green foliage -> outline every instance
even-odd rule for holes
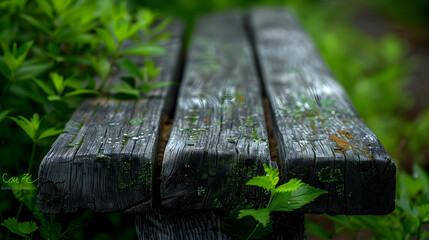
[[[1,225],[7,228],[12,232],[27,239],[31,239],[28,235],[32,233],[38,229],[37,225],[34,221],[22,222],[21,223],[15,218],[7,218],[9,219],[3,221]]]
[[[271,226],[271,218],[270,213],[276,211],[289,212],[299,208],[315,200],[318,196],[327,192],[327,191],[311,187],[297,179],[290,179],[288,182],[277,187],[276,186],[279,181],[279,172],[271,166],[269,167],[264,163],[265,176],[256,176],[249,180],[246,184],[261,187],[271,193],[267,207],[258,209],[249,208],[240,210],[236,219],[242,219],[246,217],[253,217],[256,222],[251,233],[247,235],[247,239],[255,238],[254,235],[258,229],[266,229],[262,232],[268,234],[260,237],[266,237],[273,231],[267,231],[267,226]],[[238,238],[242,235],[234,235],[237,229],[234,230],[223,227],[224,231],[234,237]],[[223,225],[227,226],[232,223],[227,222]],[[231,219],[226,219],[223,221],[231,221]]]
[[[127,98],[140,98],[154,88],[165,86],[172,83],[158,83],[154,80],[161,70],[152,60],[152,55],[166,54],[166,50],[158,44],[170,36],[164,32],[170,20],[161,18],[158,13],[138,7],[129,12],[125,3],[111,0],[38,0],[32,1],[0,1],[0,99],[0,145],[0,171],[19,176],[27,169],[29,174],[35,175],[34,169],[49,149],[54,140],[53,136],[60,134],[71,114],[84,97],[98,95],[117,97],[115,87]],[[22,212],[25,218],[33,217],[39,229],[31,234],[46,239],[67,239],[78,233],[86,221],[80,218],[73,219],[64,223],[62,218],[56,215],[42,216],[38,211],[36,202],[35,191],[26,190],[26,182],[9,184],[12,191],[0,191],[0,214],[2,218],[13,214],[19,220]],[[138,68],[141,76],[132,75],[134,83],[107,87],[110,77],[118,74],[120,61],[127,61],[137,66],[132,55],[144,55],[145,59]],[[1,230],[0,238],[6,237]]]
[[[247,239],[251,235],[253,239],[264,239],[268,237],[273,231],[273,221],[270,220],[265,227],[254,227],[258,226],[258,222],[251,216],[242,216],[238,222],[237,219],[240,212],[245,210],[252,209],[248,206],[246,207],[240,207],[236,208],[230,212],[229,216],[224,218],[222,221],[221,226],[222,231],[226,233],[235,239],[239,240],[243,240]]]
[[[429,232],[422,227],[423,224],[429,223],[429,174],[423,169],[417,165],[414,165],[414,172],[412,176],[402,171],[399,172],[397,179],[397,186],[396,207],[392,214],[383,216],[372,216],[368,215],[360,216],[325,216],[335,223],[335,227],[333,232],[329,232],[316,226],[308,221],[308,225],[307,231],[313,234],[324,238],[329,239],[334,235],[344,229],[348,229],[356,235],[360,229],[365,229],[371,232],[376,239],[389,239],[393,240],[402,239],[425,239],[429,236]]]
[[[20,126],[22,130],[24,130],[29,137],[36,143],[41,140],[48,137],[54,136],[59,134],[64,131],[62,130],[58,130],[54,128],[50,128],[45,130],[40,133],[39,134],[39,130],[40,124],[43,119],[44,118],[40,119],[39,115],[35,112],[30,120],[22,116],[18,116],[18,118],[12,117],[8,117]]]

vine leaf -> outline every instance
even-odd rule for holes
[[[27,235],[32,233],[38,229],[36,222],[32,221],[25,222],[19,223],[17,219],[13,217],[14,218],[9,218],[1,223],[1,225],[7,228],[12,232],[27,239],[28,238]]]
[[[297,190],[303,183],[302,184],[301,180],[295,178],[290,180],[287,183],[283,184],[276,188],[276,192],[291,192]]]
[[[241,240],[246,240],[253,230],[258,223],[254,218],[250,216],[246,216],[240,219],[237,219],[240,211],[243,210],[249,209],[252,207],[248,206],[246,207],[238,207],[231,211],[228,217],[223,218],[221,225],[221,230],[225,233],[230,236],[234,239]],[[273,230],[273,223],[271,220],[266,227],[259,226],[253,234],[251,239],[267,239]]]
[[[237,218],[240,219],[246,216],[252,216],[258,223],[262,224],[263,227],[266,227],[270,221],[271,220],[270,215],[270,210],[266,208],[262,208],[260,209],[250,209],[240,210],[239,214]]]
[[[290,192],[275,192],[273,199],[269,208],[270,211],[284,211],[286,212],[301,208],[303,206],[315,200],[318,196],[328,192],[325,190],[319,189],[312,187],[307,184],[303,183],[297,190]]]
[[[268,191],[274,190],[279,180],[279,173],[277,169],[273,169],[273,167],[272,166],[268,167],[265,163],[264,166],[264,170],[266,171],[266,175],[264,176],[258,176],[254,177],[247,182],[246,185],[252,185],[261,187]]]

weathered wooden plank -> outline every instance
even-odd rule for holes
[[[175,117],[169,141],[166,147],[162,165],[160,191],[164,207],[182,209],[231,209],[238,205],[254,203],[258,204],[265,203],[266,195],[255,187],[244,186],[252,176],[264,174],[262,163],[276,166],[275,162],[270,161],[270,157],[260,87],[250,45],[245,32],[242,16],[238,13],[230,12],[205,17],[199,20],[189,50],[188,58],[177,102]]]
[[[136,230],[138,239],[146,240],[155,239],[153,240],[170,239],[184,240],[199,239],[231,239],[221,231],[221,223],[222,219],[212,211],[201,212],[189,211],[184,211],[184,212],[173,214],[153,212],[148,212],[136,214]]]
[[[395,164],[375,135],[361,120],[343,89],[333,77],[319,56],[311,40],[298,24],[296,19],[283,9],[266,8],[252,10],[249,17],[249,25],[268,98],[277,142],[279,149],[279,164],[285,178],[299,177],[311,185],[329,190],[329,195],[321,196],[312,204],[305,207],[305,211],[313,213],[346,214],[386,214],[394,210],[395,184]]]
[[[173,86],[151,90],[147,97],[134,101],[128,100],[124,101],[102,98],[87,99],[79,107],[72,116],[66,127],[67,132],[60,135],[42,162],[39,169],[39,194],[38,198],[40,210],[45,213],[74,212],[80,208],[84,208],[99,212],[122,210],[143,202],[150,202],[152,189],[152,174],[153,164],[156,158],[158,138],[162,114],[168,111],[171,100]],[[179,59],[182,42],[182,35],[183,29],[180,23],[175,23],[167,29],[173,34],[171,38],[162,43],[169,54],[154,58],[157,65],[164,68],[154,81],[173,81],[178,78]],[[142,63],[143,57],[134,57],[134,61]],[[118,79],[124,73],[118,73],[112,80]],[[135,122],[130,120],[143,120]]]
[[[222,218],[226,215],[216,211],[197,211],[187,210],[185,211],[172,213],[168,211],[162,212],[147,212],[136,214],[136,228],[138,239],[147,240],[154,239],[158,240],[167,239],[188,240],[211,239],[215,240],[220,239],[233,239],[221,231]],[[304,215],[300,214],[287,214],[279,213],[274,216],[276,220],[273,227],[275,229],[269,239],[284,240],[301,240],[305,239]]]

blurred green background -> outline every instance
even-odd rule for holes
[[[230,0],[148,0],[144,1],[128,0],[127,7],[131,12],[140,7],[145,7],[163,14],[172,15],[183,20],[187,25],[186,42],[192,35],[192,30],[196,19],[203,14],[229,8],[248,8],[260,5],[285,5],[298,16],[303,26],[313,38],[322,56],[334,75],[345,88],[358,112],[370,128],[374,131],[395,161],[401,172],[413,174],[413,164],[418,164],[428,171],[429,167],[429,1],[425,0],[404,1],[396,0],[329,1],[315,0],[298,1]],[[32,144],[26,135],[10,120],[0,118],[0,170],[14,175],[23,172],[27,167]],[[93,215],[90,225],[82,231],[77,231],[70,236],[76,239],[135,239],[134,217],[120,214],[94,215],[86,212],[82,215]],[[1,105],[25,106],[19,114],[28,114],[32,112],[52,112],[51,105],[41,105],[37,95],[16,90],[14,103],[8,102]],[[26,5],[26,1],[10,1],[2,0],[0,4],[0,41],[8,42],[11,36],[6,29],[16,9],[3,7],[13,2]],[[10,191],[0,191],[0,207],[1,221],[11,216],[15,216],[19,205]],[[55,112],[56,118],[48,117],[45,125],[62,128],[79,101],[75,101],[66,103],[67,107]],[[47,152],[55,137],[40,142],[35,158],[39,162]],[[0,226],[0,240],[6,237],[6,229]],[[75,216],[62,216],[64,222],[71,222]],[[23,213],[23,220],[32,218],[31,213]],[[103,1],[98,1],[101,6]]]

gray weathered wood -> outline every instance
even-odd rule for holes
[[[165,240],[169,239],[182,240],[216,239],[233,239],[221,231],[222,218],[226,215],[215,211],[200,211],[184,210],[186,211],[172,213],[170,212],[148,212],[136,214],[136,228],[138,239],[145,240]],[[269,239],[284,240],[305,240],[304,217],[302,214],[294,214],[275,214],[274,218],[276,219],[273,233]]]
[[[344,90],[333,77],[319,56],[311,40],[299,25],[296,19],[283,9],[265,8],[267,9],[255,9],[250,13],[249,26],[254,42],[256,53],[269,102],[278,149],[279,165],[285,179],[297,177],[313,186],[329,190],[329,194],[322,195],[314,203],[304,207],[305,211],[313,213],[344,214],[387,214],[394,209],[396,166],[377,138],[358,116]]]
[[[98,212],[122,210],[143,202],[150,202],[152,187],[152,174],[153,164],[156,158],[158,138],[162,112],[167,111],[169,99],[173,86],[153,89],[147,96],[140,100],[134,101],[129,100],[123,101],[99,97],[85,100],[74,113],[65,128],[66,132],[60,135],[40,165],[38,178],[39,182],[39,194],[38,198],[40,210],[45,213],[74,212],[81,208],[89,209]],[[162,44],[169,53],[154,59],[158,66],[162,66],[163,70],[154,81],[174,81],[177,77],[183,30],[182,25],[178,23],[168,27],[173,36]],[[144,57],[140,56],[132,59],[141,65]],[[144,119],[141,123],[132,124],[133,120]],[[113,78],[118,79],[122,73]]]
[[[259,188],[244,185],[252,176],[264,174],[262,163],[277,166],[270,159],[260,86],[254,63],[250,44],[247,38],[241,14],[235,12],[208,16],[199,20],[189,50],[188,58],[178,97],[174,122],[169,141],[166,147],[161,170],[161,197],[163,201],[163,207],[181,209],[231,209],[238,205],[254,203],[258,204],[265,203],[266,195]]]

